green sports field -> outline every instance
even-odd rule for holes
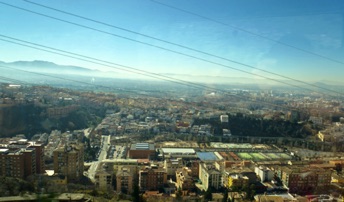
[[[261,161],[262,161],[269,160],[262,155],[263,154],[257,153],[250,153],[251,156],[253,156],[254,160]]]
[[[248,153],[237,153],[237,155],[242,159],[247,160],[251,160],[254,158]]]
[[[273,160],[277,160],[281,158],[280,157],[274,153],[265,153],[265,155],[266,155]]]
[[[291,159],[291,156],[287,155],[289,154],[281,153],[265,153],[251,152],[253,153],[245,152],[240,152],[235,154],[239,157],[244,160],[262,161],[279,160],[287,160]]]

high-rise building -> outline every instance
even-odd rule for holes
[[[261,166],[257,167],[259,166],[255,167],[255,174],[256,172],[257,176],[259,176],[261,181],[265,182],[267,181],[271,181],[274,177],[274,173],[271,169],[264,167]]]
[[[8,176],[12,177],[25,178],[31,175],[44,173],[44,160],[43,162],[44,149],[43,145],[32,142],[28,142],[25,138],[17,141],[11,141],[2,148],[0,150],[0,176]]]
[[[45,172],[44,168],[45,170],[44,163],[44,145],[42,144],[40,144],[33,142],[30,147],[30,148],[34,148],[35,149],[36,157],[36,173],[39,174],[43,174]]]
[[[76,180],[81,179],[79,178],[83,176],[84,166],[84,149],[82,144],[72,143],[69,144],[64,146],[56,149],[53,153],[54,159],[54,169],[55,173],[59,173],[59,174],[67,176],[68,181],[71,180]]]
[[[141,191],[152,191],[157,190],[161,188],[163,188],[164,185],[167,181],[167,174],[165,170],[154,165],[152,165],[148,167],[148,166],[143,169],[139,171],[139,187]]]
[[[164,161],[164,167],[166,170],[167,174],[169,177],[177,175],[176,174],[176,170],[182,168],[183,168],[183,163],[182,158],[177,158],[173,159],[169,158],[166,158]]]
[[[22,178],[26,177],[24,168],[25,168],[24,154],[18,149],[10,151],[10,149],[4,148],[0,150],[0,175],[3,176],[11,177]]]
[[[199,177],[202,182],[204,190],[208,190],[211,187],[217,189],[219,189],[222,183],[221,178],[221,173],[220,171],[216,169],[215,165],[212,163],[200,163],[199,166],[200,166],[199,171]]]
[[[197,178],[199,178],[199,167],[200,161],[198,160],[191,160],[187,162],[186,165],[191,171],[191,176]]]
[[[194,191],[195,185],[192,175],[192,170],[187,167],[185,167],[183,168],[177,169],[176,174],[176,183],[177,189],[179,189],[183,191],[183,195],[186,195],[187,192]]]
[[[105,192],[111,190],[113,190],[112,183],[112,173],[109,172],[105,170],[102,169],[97,171],[94,177],[96,182],[95,181],[96,188],[100,190]],[[102,166],[101,164],[100,166]]]
[[[35,174],[36,174],[36,152],[34,148],[25,148],[27,149],[22,149],[21,153],[22,152],[24,156],[24,166],[25,164],[24,170],[24,174],[25,176],[29,176]]]
[[[290,167],[292,168],[282,167],[281,170],[282,178],[281,178],[284,183],[289,189],[290,193],[302,194],[306,194],[313,193],[317,189],[323,189],[330,186],[331,180],[331,170],[325,170],[325,169],[306,167],[308,168],[300,167]]]
[[[123,167],[117,172],[116,177],[116,190],[117,192],[121,192],[126,194],[130,194],[133,192],[134,178],[134,174],[132,170],[128,167]]]

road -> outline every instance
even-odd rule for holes
[[[92,162],[92,164],[88,170],[87,172],[87,176],[94,184],[95,180],[95,173],[99,164],[99,161],[94,161],[96,162]]]
[[[106,159],[107,155],[107,152],[109,148],[110,140],[110,136],[102,136],[101,147],[100,151],[101,151],[98,157],[98,160],[93,162],[92,163],[87,173],[87,174],[89,178],[92,182],[95,182],[95,174],[99,164],[102,160]]]
[[[84,129],[84,136],[87,138],[89,138],[89,135],[92,130],[92,128],[88,128]]]
[[[102,142],[101,144],[102,146],[100,151],[102,152],[99,154],[98,161],[102,161],[102,160],[106,159],[108,150],[109,149],[110,141],[110,136],[102,136]]]

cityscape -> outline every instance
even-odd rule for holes
[[[6,135],[1,138],[1,176],[12,179],[22,179],[15,184],[3,184],[1,195],[22,194],[35,190],[42,196],[52,193],[70,194],[72,200],[94,200],[197,201],[222,201],[224,197],[237,201],[267,200],[274,201],[306,201],[312,199],[342,200],[343,180],[342,170],[344,146],[344,118],[343,104],[340,98],[327,99],[321,94],[310,94],[294,91],[292,97],[289,92],[245,90],[236,89],[232,95],[193,92],[188,97],[178,98],[174,93],[160,97],[97,92],[82,92],[78,90],[41,86],[29,86],[1,84],[1,133]],[[268,101],[276,104],[268,106],[252,106],[251,99]],[[233,101],[233,95],[242,95],[247,97],[246,101]],[[27,115],[21,115],[19,111],[23,111]],[[19,186],[11,190],[9,186]],[[14,200],[9,195],[7,201]],[[295,105],[299,111],[293,111]]]
[[[344,202],[344,71],[343,3],[339,1],[328,2],[321,0],[317,3],[292,1],[287,2],[267,0],[263,2],[194,0],[186,1],[148,0],[110,1],[60,1],[24,0],[0,1],[0,15],[2,19],[0,31],[0,201],[52,201],[101,202],[105,201],[140,202]]]

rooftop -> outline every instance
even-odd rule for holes
[[[205,161],[213,161],[218,160],[218,159],[214,153],[212,152],[197,152],[197,156],[198,156],[200,160]]]
[[[3,148],[1,148],[0,151],[0,153],[4,153],[9,151],[9,149]]]
[[[191,154],[195,154],[195,150],[191,148],[163,148],[161,149],[163,153],[176,153]]]
[[[132,144],[130,150],[155,150],[155,148],[154,144],[146,143],[135,143],[137,144]]]

